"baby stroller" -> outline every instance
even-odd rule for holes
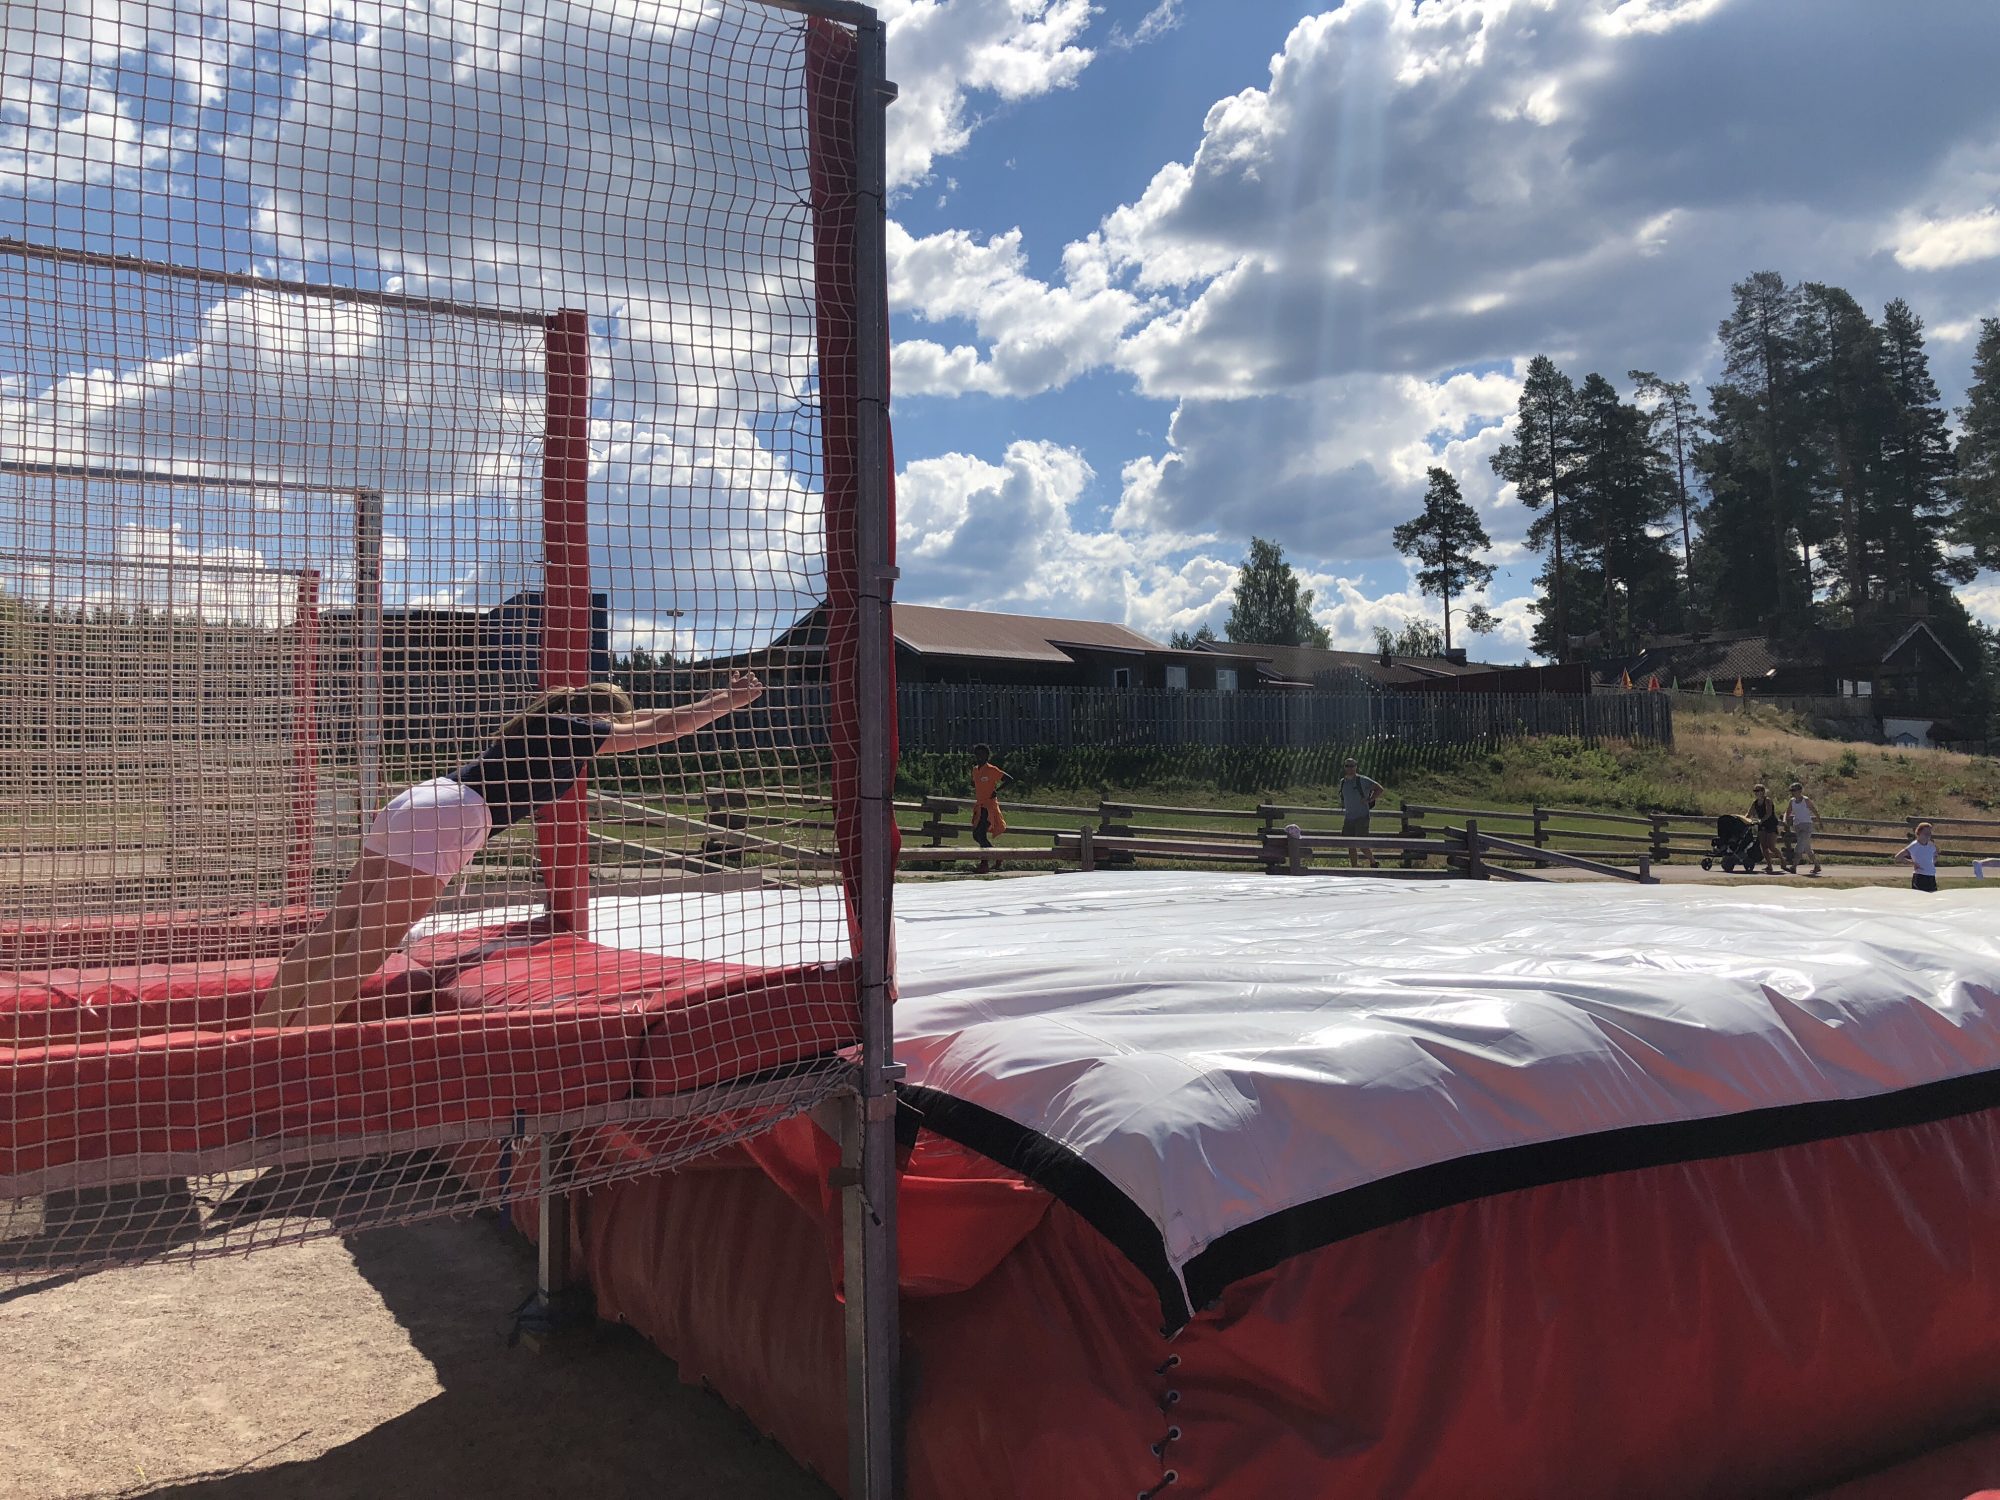
[[[1725,873],[1731,871],[1740,863],[1746,871],[1754,869],[1762,854],[1761,840],[1756,825],[1746,818],[1734,813],[1718,816],[1715,836],[1711,844],[1711,854],[1701,860],[1701,869],[1710,870],[1718,859]]]

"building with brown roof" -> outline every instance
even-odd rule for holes
[[[1263,684],[1270,687],[1370,691],[1454,691],[1471,679],[1482,679],[1496,672],[1521,670],[1468,661],[1460,651],[1447,656],[1405,656],[1382,652],[1351,651],[1312,647],[1201,641],[1199,649],[1253,658]],[[1525,684],[1512,690],[1530,692],[1541,690]],[[1580,691],[1580,686],[1572,685],[1563,690]]]
[[[1261,660],[1237,648],[1176,650],[1122,626],[1104,622],[977,611],[898,603],[892,607],[898,682],[1135,689],[1240,690],[1261,686]]]
[[[1976,664],[1963,662],[1926,619],[1905,617],[1810,630],[1786,638],[1748,631],[1660,637],[1634,656],[1596,662],[1590,670],[1599,688],[1620,686],[1627,677],[1639,687],[1654,679],[1663,687],[1696,691],[1712,680],[1718,694],[1730,694],[1739,680],[1750,696],[1849,700],[1853,712],[1841,717],[1872,721],[1884,739],[1920,744],[1958,736],[1953,720],[1965,704]]]

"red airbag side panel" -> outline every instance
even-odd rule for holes
[[[1297,1256],[1232,1288],[1173,1341],[1162,1338],[1153,1289],[1067,1207],[1054,1206],[985,1277],[957,1294],[904,1300],[910,1500],[1065,1500],[1144,1491],[1175,1470],[1171,1495],[1256,1500],[1273,1495],[1767,1497],[1805,1492],[1968,1430],[2000,1408],[2000,1110],[1935,1123],[1528,1189],[1445,1208]],[[640,1328],[838,1486],[842,1398],[834,1295],[804,1273],[827,1228],[797,1184],[710,1171],[616,1183],[593,1195],[582,1243],[599,1304]],[[1928,1482],[1914,1465],[1907,1489],[1882,1475],[1868,1500],[1956,1500],[1957,1470]],[[921,1194],[903,1197],[903,1244],[924,1244],[942,1233]]]

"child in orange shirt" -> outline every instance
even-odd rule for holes
[[[996,797],[999,788],[1008,777],[1004,771],[992,764],[990,747],[982,743],[972,746],[974,761],[971,776],[975,801],[972,826],[973,841],[983,849],[992,847],[992,839],[1004,833],[1006,824]],[[979,867],[979,873],[987,873],[992,865],[984,861]]]

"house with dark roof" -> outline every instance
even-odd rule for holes
[[[1591,671],[1598,688],[1619,687],[1627,677],[1639,687],[1654,679],[1663,687],[1696,690],[1712,681],[1718,694],[1731,694],[1740,680],[1748,696],[1842,701],[1839,720],[1869,722],[1885,741],[1919,745],[1957,737],[1953,716],[1963,703],[1976,664],[1963,662],[1926,619],[1905,617],[1811,630],[1785,637],[1752,632],[1707,633],[1658,638],[1635,655],[1596,662]]]
[[[1240,690],[1259,686],[1259,660],[1229,646],[1218,650],[1176,650],[1120,625],[1104,622],[954,609],[897,603],[892,608],[898,682],[1088,687],[1114,689]]]
[[[1262,685],[1278,688],[1314,688],[1325,690],[1432,692],[1457,690],[1468,682],[1506,669],[1490,664],[1467,661],[1461,651],[1448,656],[1406,656],[1383,652],[1350,651],[1311,647],[1205,641],[1197,643],[1197,649],[1254,659]],[[1532,692],[1538,688],[1524,685],[1510,690]]]

